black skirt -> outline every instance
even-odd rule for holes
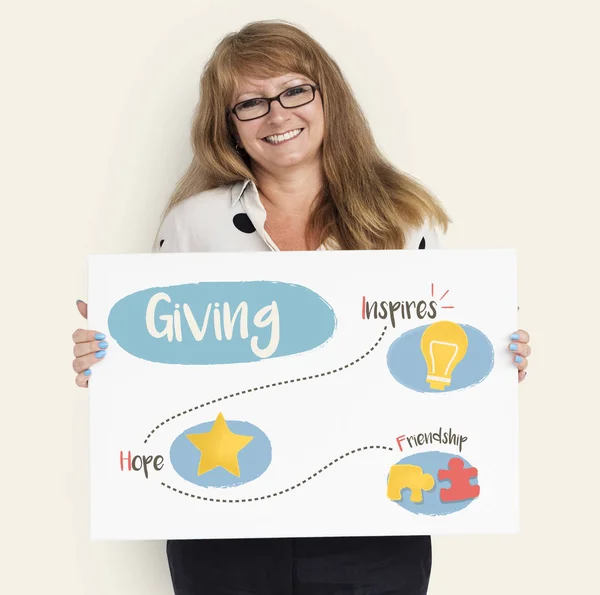
[[[372,537],[190,540],[167,541],[167,554],[175,595],[423,595],[427,593],[432,563],[430,536],[387,537]]]

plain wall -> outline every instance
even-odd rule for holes
[[[520,387],[521,533],[514,536],[463,536],[435,538],[431,594],[585,593],[595,584],[598,522],[597,421],[599,413],[597,300],[600,128],[598,2],[525,0],[450,2],[306,0],[288,5],[280,1],[114,0],[99,2],[33,0],[21,3],[3,2],[0,17],[1,276],[1,459],[2,463],[0,593],[20,594],[153,595],[172,593],[163,543],[91,543],[88,537],[87,391],[74,385],[72,331],[87,324],[77,313],[75,299],[86,299],[86,254],[148,252],[168,194],[190,161],[189,129],[202,67],[220,37],[252,20],[283,18],[306,28],[339,62],[366,113],[382,150],[397,166],[418,178],[444,202],[454,222],[442,243],[449,248],[517,248],[519,257],[520,326],[531,332],[532,355],[528,379]]]

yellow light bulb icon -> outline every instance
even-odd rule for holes
[[[468,338],[466,333],[459,324],[449,321],[440,321],[430,325],[424,332],[421,338],[421,350],[427,365],[427,375],[426,380],[432,389],[442,390],[451,383],[452,374],[456,366],[465,356],[468,346]]]

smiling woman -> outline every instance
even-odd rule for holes
[[[450,220],[439,201],[414,179],[397,169],[380,153],[367,121],[338,65],[317,41],[299,28],[282,22],[257,22],[222,38],[203,70],[199,101],[192,127],[193,161],[177,186],[166,207],[154,247],[166,251],[176,248],[171,232],[177,220],[193,215],[195,219],[219,219],[227,214],[221,210],[226,199],[219,189],[232,189],[231,201],[242,208],[261,238],[245,237],[242,245],[252,250],[361,249],[413,248],[418,246],[437,247],[437,233],[445,231]],[[242,238],[195,233],[193,249],[227,249],[224,244],[237,247]],[[177,240],[180,246],[186,243],[179,233]]]
[[[250,24],[220,41],[204,70],[192,136],[194,159],[169,201],[154,246],[160,252],[201,251],[253,251],[402,248],[422,249],[438,247],[438,231],[445,231],[449,219],[436,199],[414,180],[397,170],[380,155],[368,126],[339,67],[317,42],[300,29],[284,23],[262,22]],[[431,566],[431,546],[429,536],[391,537],[302,538],[169,541],[167,551],[176,595],[219,594],[312,595],[369,593],[373,595],[421,595],[427,591]]]
[[[450,219],[437,199],[418,182],[399,170],[380,153],[368,124],[339,66],[316,40],[301,29],[287,23],[266,21],[248,24],[239,31],[226,35],[217,45],[202,74],[199,100],[192,127],[193,160],[168,201],[154,243],[154,252],[220,252],[300,250],[438,249],[439,234],[446,231]],[[176,595],[230,594],[299,595],[423,595],[427,591],[431,567],[431,545],[429,536],[291,538],[250,540],[240,539],[168,541],[168,559]],[[80,329],[74,333],[76,382],[84,387],[97,356],[100,335]],[[527,364],[529,334],[519,330],[510,346],[521,381]],[[303,321],[308,302],[304,299],[300,308],[291,312],[290,321],[298,325],[297,340],[305,327],[329,330],[327,324]],[[183,310],[199,337],[204,327]],[[269,325],[272,312],[264,311],[256,326]],[[179,342],[160,341],[172,351]],[[283,302],[278,302],[278,312],[284,320]],[[280,325],[289,334],[289,322]],[[131,317],[122,318],[131,327]],[[180,313],[174,311],[172,325]],[[209,301],[224,303],[222,297]]]

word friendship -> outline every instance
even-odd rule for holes
[[[402,442],[406,441],[410,448],[436,443],[452,445],[457,446],[461,453],[463,445],[467,440],[467,437],[453,432],[451,428],[447,431],[442,431],[441,426],[437,432],[421,433],[411,436],[402,435],[397,437],[396,441],[400,450],[403,451]]]

